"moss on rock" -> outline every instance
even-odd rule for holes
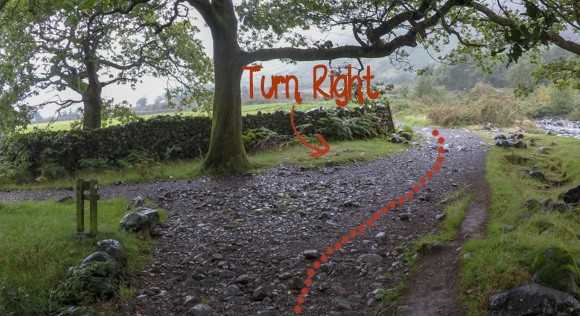
[[[533,277],[534,282],[568,293],[576,298],[580,298],[580,267],[578,266],[574,257],[569,251],[560,247],[552,247],[538,254],[532,267]]]

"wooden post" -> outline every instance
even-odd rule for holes
[[[90,226],[91,234],[92,236],[96,236],[97,232],[97,202],[98,198],[97,191],[97,181],[95,180],[90,180],[90,198],[89,196],[90,202]]]
[[[79,233],[84,231],[84,180],[82,179],[78,179],[76,184],[76,188],[77,222],[77,232],[80,232]]]
[[[98,184],[96,180],[85,181],[84,179],[78,179],[76,184],[77,210],[77,232],[80,233],[84,232],[84,200],[89,200],[90,222],[90,236],[96,236],[98,231],[97,218],[97,202],[101,197],[97,194]],[[88,190],[88,194],[84,194]]]

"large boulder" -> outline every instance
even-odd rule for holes
[[[490,299],[490,310],[492,316],[576,316],[580,315],[580,304],[575,298],[568,294],[563,292],[545,287],[538,284],[528,284],[523,286],[493,295]]]
[[[121,230],[131,232],[139,232],[144,230],[149,229],[159,224],[160,220],[159,214],[157,210],[152,209],[144,207],[134,212],[129,212],[122,218],[120,222]]]
[[[579,287],[580,279],[580,270],[572,254],[568,251],[559,247],[554,247],[546,250],[537,256],[532,267],[533,277],[534,282],[547,286],[551,288],[565,292],[577,298],[580,298],[580,291]]]
[[[560,196],[564,201],[566,203],[570,203],[568,204],[575,203],[579,203],[580,201],[580,184],[576,187],[571,189],[564,193]]]

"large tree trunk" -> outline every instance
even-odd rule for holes
[[[212,128],[209,149],[203,165],[204,169],[216,172],[238,172],[248,169],[250,165],[245,150],[242,137],[241,99],[240,85],[243,65],[243,53],[237,42],[237,22],[231,1],[217,2],[213,4],[212,12],[205,12],[209,15],[219,14],[220,18],[207,20],[212,32],[214,55],[215,83]]]
[[[98,67],[96,59],[89,43],[86,40],[84,47],[85,60],[84,62],[86,67],[88,79],[88,85],[83,93],[83,103],[84,107],[83,120],[83,129],[97,129],[101,127],[101,119],[102,99],[101,95],[102,89],[102,85],[98,77]]]
[[[83,115],[83,129],[97,129],[101,127],[101,119],[102,100],[101,96],[100,89],[95,89],[90,86],[83,96],[83,104],[84,108]]]
[[[204,163],[204,168],[214,171],[223,172],[235,172],[247,169],[249,165],[242,138],[241,97],[240,85],[242,70],[241,55],[239,51],[230,47],[215,47],[221,45],[214,45],[215,84],[212,126],[209,150]]]

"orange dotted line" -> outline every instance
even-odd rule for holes
[[[412,188],[412,192],[408,192],[404,195],[392,201],[388,202],[388,205],[383,205],[380,210],[372,214],[372,218],[367,219],[364,224],[360,225],[357,229],[351,229],[348,234],[342,237],[340,241],[335,242],[333,246],[327,247],[326,252],[319,257],[307,271],[307,277],[304,282],[305,287],[300,290],[300,295],[296,298],[297,304],[294,308],[294,312],[298,314],[302,312],[302,307],[309,292],[309,287],[313,284],[312,277],[316,274],[316,270],[320,269],[321,263],[325,263],[328,261],[328,257],[333,255],[335,251],[342,248],[344,244],[348,243],[351,239],[356,237],[360,233],[364,233],[367,228],[374,226],[376,220],[380,219],[381,215],[386,215],[389,209],[395,209],[398,205],[402,205],[406,202],[412,200],[414,197],[414,193],[418,193],[428,180],[434,177],[434,173],[441,171],[441,165],[444,161],[444,159],[441,155],[446,151],[443,145],[446,140],[442,137],[438,137],[438,142],[441,146],[438,147],[438,156],[435,164],[432,170],[427,170],[425,177],[421,177],[418,184],[414,185]],[[435,129],[431,134],[435,137],[439,136],[439,131]]]

